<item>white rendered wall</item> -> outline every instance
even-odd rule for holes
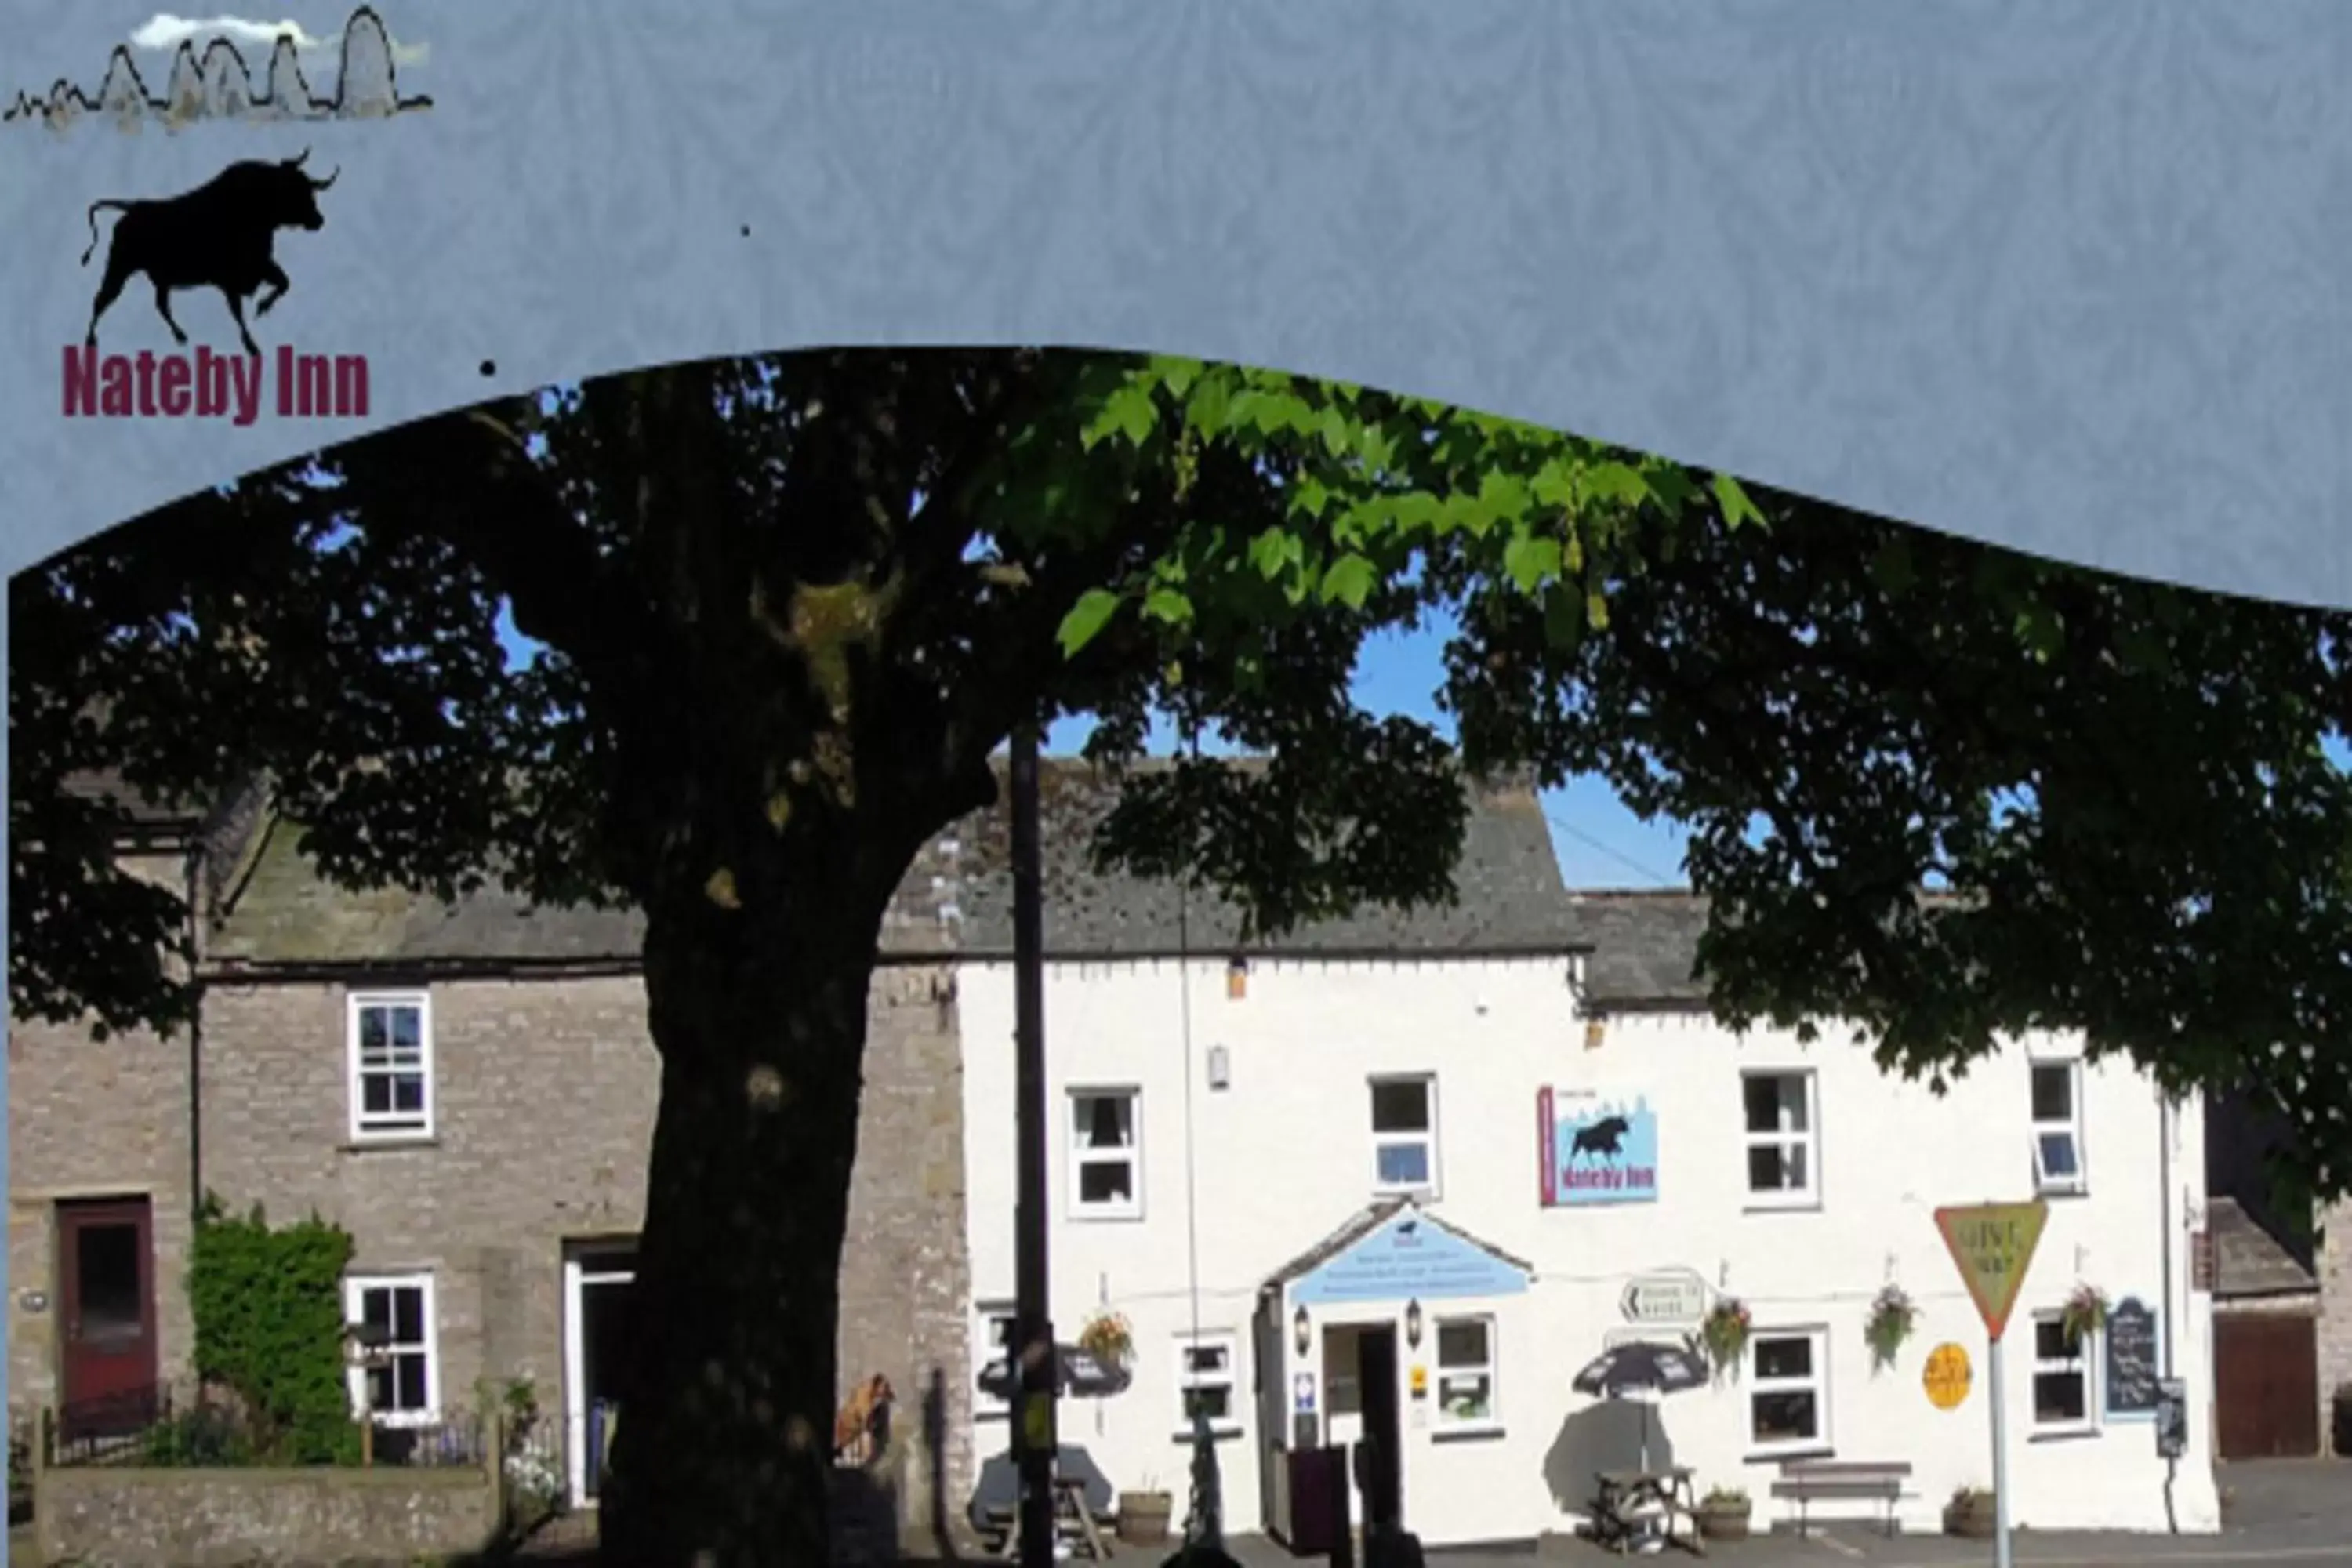
[[[2026,1050],[1981,1063],[1946,1097],[1884,1076],[1861,1048],[1759,1032],[1741,1041],[1704,1017],[1676,1015],[1612,1019],[1590,1049],[1564,960],[1254,963],[1243,998],[1229,998],[1223,962],[1049,965],[1045,987],[1054,1319],[1067,1340],[1103,1305],[1127,1315],[1137,1342],[1134,1387],[1110,1400],[1066,1402],[1062,1427],[1123,1489],[1165,1486],[1183,1507],[1188,1454],[1177,1426],[1176,1351],[1195,1312],[1189,1247],[1197,1245],[1199,1324],[1234,1336],[1244,1436],[1220,1445],[1228,1528],[1260,1527],[1252,1313],[1262,1284],[1374,1198],[1368,1079],[1383,1073],[1436,1074],[1439,1187],[1428,1208],[1454,1227],[1536,1266],[1532,1290],[1481,1306],[1496,1318],[1500,1435],[1454,1441],[1409,1425],[1402,1446],[1406,1521],[1429,1544],[1517,1538],[1566,1526],[1588,1496],[1594,1422],[1569,1380],[1624,1322],[1619,1298],[1632,1277],[1683,1268],[1750,1305],[1758,1330],[1823,1328],[1828,1353],[1826,1446],[1840,1460],[1907,1460],[1916,1471],[1906,1526],[1930,1530],[1954,1488],[1990,1482],[1984,1335],[1930,1216],[1937,1205],[2032,1198]],[[2147,1422],[2104,1422],[2089,1436],[2032,1437],[2030,1313],[2057,1308],[2077,1281],[2164,1304],[2158,1100],[2149,1081],[2110,1061],[2084,1074],[2087,1194],[2057,1199],[2019,1305],[2009,1365],[2012,1520],[2035,1528],[2165,1529],[2167,1467]],[[959,970],[974,1301],[1010,1301],[1014,1289],[1013,973],[1000,963]],[[1643,1095],[1659,1118],[1659,1197],[1654,1204],[1546,1209],[1540,1205],[1536,1100],[1545,1089]],[[2189,1235],[2203,1205],[2201,1110],[2191,1100],[2175,1122],[2170,1233],[2175,1373],[2189,1387],[2189,1457],[2179,1464],[2171,1503],[2183,1531],[2219,1528],[2210,1454],[2210,1300],[2188,1291]],[[1740,1071],[1765,1067],[1811,1068],[1817,1075],[1821,1205],[1806,1212],[1754,1212],[1745,1191]],[[1140,1089],[1141,1215],[1097,1221],[1069,1214],[1069,1089]],[[1744,1384],[1671,1397],[1655,1414],[1656,1432],[1700,1484],[1745,1487],[1765,1523],[1779,1459],[1751,1450]],[[1893,1370],[1874,1373],[1862,1330],[1869,1300],[1891,1278],[1915,1297],[1924,1319]],[[1947,1339],[1969,1351],[1977,1384],[1957,1411],[1937,1411],[1919,1382],[1925,1354]],[[1283,1304],[1276,1391],[1288,1409],[1291,1310]],[[1206,1087],[1211,1047],[1225,1048],[1230,1087]],[[980,1423],[982,1458],[1005,1447],[1002,1417]],[[1317,1321],[1378,1312],[1318,1310]]]

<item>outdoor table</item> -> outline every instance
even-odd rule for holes
[[[1092,1560],[1104,1561],[1115,1554],[1108,1537],[1086,1499],[1087,1481],[1086,1477],[1056,1473],[1053,1479],[1056,1533],[1078,1545]],[[1019,1533],[1016,1511],[1008,1508],[988,1510],[990,1525],[1002,1532],[996,1552],[1008,1562],[1019,1556]]]
[[[1638,1521],[1645,1512],[1662,1513],[1664,1539],[1703,1557],[1706,1553],[1696,1525],[1696,1504],[1692,1470],[1685,1467],[1653,1471],[1605,1471],[1596,1474],[1599,1489],[1593,1510],[1595,1541],[1622,1555],[1628,1549]],[[1687,1525],[1686,1533],[1678,1536],[1675,1527],[1678,1518]]]

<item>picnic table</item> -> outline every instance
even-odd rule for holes
[[[1596,1542],[1622,1555],[1649,1525],[1654,1523],[1662,1539],[1704,1558],[1706,1551],[1697,1528],[1694,1472],[1686,1467],[1653,1470],[1618,1470],[1597,1472],[1598,1491],[1591,1515]],[[1677,1533],[1677,1521],[1685,1528]]]
[[[1109,1533],[1087,1500],[1088,1477],[1057,1473],[1053,1478],[1056,1534],[1093,1561],[1106,1561],[1114,1554]],[[1019,1555],[1019,1531],[1016,1510],[997,1504],[984,1510],[995,1554],[1008,1562]]]

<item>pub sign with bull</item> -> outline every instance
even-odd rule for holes
[[[1547,1207],[1655,1202],[1658,1194],[1658,1133],[1655,1115],[1643,1097],[1547,1089],[1538,1091],[1538,1120],[1542,1205]]]

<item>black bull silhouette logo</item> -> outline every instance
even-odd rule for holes
[[[133,276],[144,274],[153,286],[156,309],[180,345],[189,341],[171,312],[169,295],[173,290],[209,287],[224,295],[248,355],[260,354],[247,326],[244,300],[267,288],[256,304],[257,312],[266,316],[290,284],[273,257],[276,231],[292,226],[313,232],[324,226],[315,194],[332,185],[339,171],[319,179],[306,173],[307,150],[290,160],[234,163],[205,184],[173,198],[151,200],[100,200],[89,208],[90,244],[81,260],[86,267],[98,244],[97,216],[102,210],[117,211],[103,278],[93,301],[86,344],[94,350],[98,322]]]
[[[1622,1152],[1622,1141],[1630,1130],[1630,1122],[1622,1116],[1610,1116],[1597,1121],[1576,1131],[1571,1143],[1571,1162],[1588,1152],[1599,1157],[1617,1157]]]

